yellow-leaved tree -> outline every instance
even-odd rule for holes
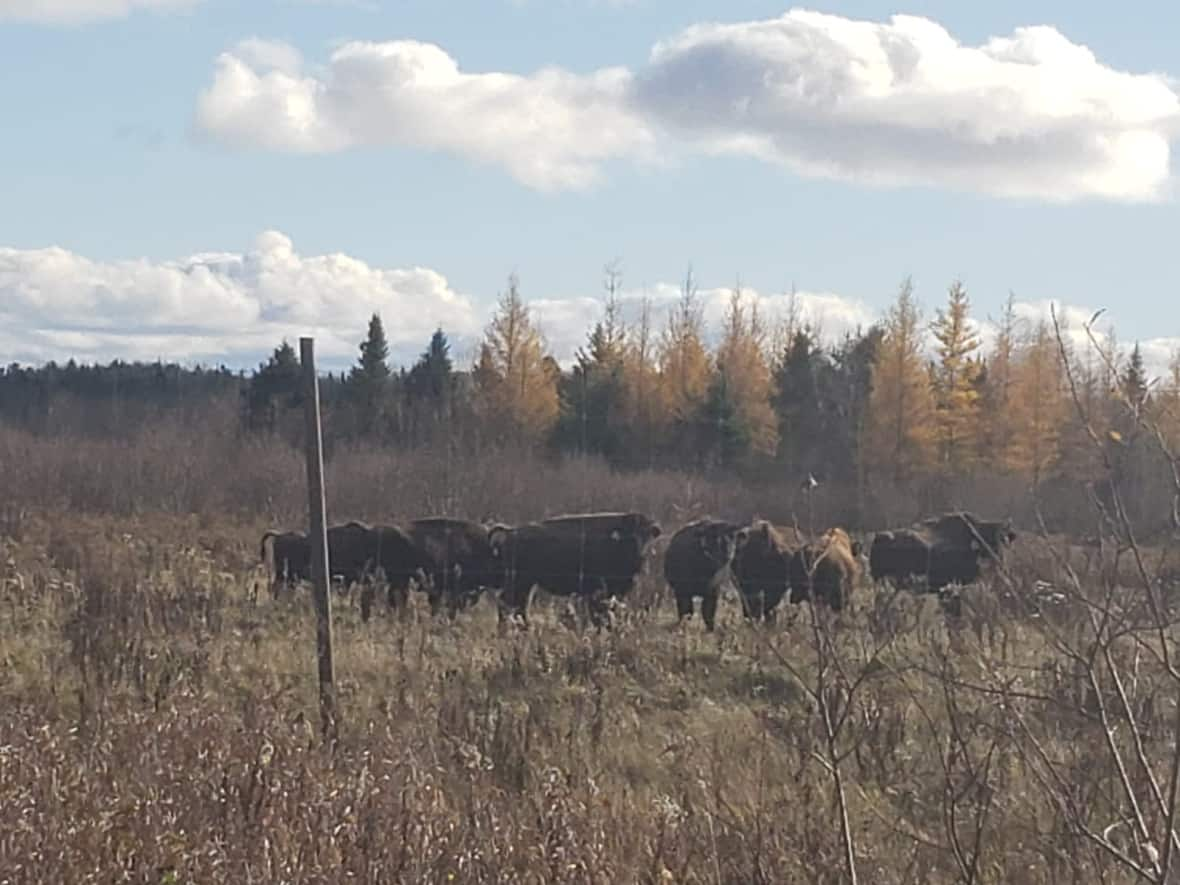
[[[912,281],[907,277],[902,283],[897,298],[883,322],[884,333],[873,372],[866,437],[868,441],[866,457],[873,472],[900,482],[908,480],[927,472],[934,450],[933,401],[929,377],[922,354],[920,310],[913,293]]]
[[[733,290],[721,340],[715,356],[716,370],[710,400],[716,419],[727,426],[722,427],[723,444],[727,438],[734,450],[725,454],[736,456],[749,452],[766,455],[776,454],[779,437],[777,418],[772,405],[773,387],[772,374],[766,355],[767,331],[759,313],[757,301],[745,305],[740,285]]]
[[[690,425],[695,422],[706,399],[710,377],[710,359],[705,345],[703,320],[697,287],[690,268],[683,285],[678,303],[672,308],[659,348],[659,366],[660,386],[663,410],[672,425]]]
[[[1156,394],[1153,398],[1151,417],[1158,425],[1173,455],[1180,454],[1180,348],[1173,353],[1170,361],[1167,375],[1161,380]]]
[[[541,441],[557,421],[559,407],[556,364],[547,354],[543,337],[536,327],[520,294],[518,277],[514,274],[509,277],[509,288],[499,297],[497,310],[486,331],[473,374],[480,408],[494,430],[510,438],[523,441]]]
[[[640,304],[639,315],[625,341],[622,362],[622,391],[620,409],[626,448],[639,463],[651,463],[659,446],[667,420],[657,357],[657,344],[651,321],[651,300],[645,297]]]
[[[937,342],[937,360],[933,372],[936,457],[940,474],[950,477],[959,475],[975,467],[979,448],[979,367],[972,357],[980,345],[980,340],[970,327],[969,318],[970,301],[962,282],[956,281],[949,287],[947,308],[939,311],[930,327]]]
[[[1006,461],[1018,470],[1030,475],[1034,482],[1042,481],[1047,470],[1057,462],[1059,453],[1059,436],[1069,408],[1062,356],[1055,334],[1046,320],[1041,319],[1018,349],[1013,368],[1012,433],[1005,453]]]
[[[1017,332],[1014,295],[1010,292],[999,322],[993,347],[986,361],[986,381],[984,385],[979,417],[980,451],[982,460],[993,469],[1010,473],[1017,472],[1019,467],[1008,459],[1008,442],[1013,434],[1013,406],[1014,364],[1017,346]]]

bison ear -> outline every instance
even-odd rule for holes
[[[653,522],[650,529],[650,536],[652,540],[656,539],[660,537],[662,533],[662,527],[657,523]]]
[[[749,540],[750,534],[748,527],[744,527],[737,530],[734,536],[735,550],[742,550]]]
[[[862,555],[863,550],[863,546],[860,541],[854,540],[851,544],[851,551],[854,557],[858,557]]]

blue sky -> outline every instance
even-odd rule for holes
[[[474,340],[513,269],[560,357],[567,356],[595,315],[604,263],[620,257],[628,295],[668,299],[690,261],[715,317],[737,278],[774,310],[794,283],[833,332],[883,311],[908,273],[930,315],[955,277],[965,281],[980,319],[997,314],[1010,289],[1033,317],[1048,298],[1084,313],[1106,306],[1120,341],[1147,340],[1157,369],[1180,334],[1179,272],[1168,241],[1180,227],[1168,150],[1180,120],[1174,51],[1180,8],[1163,3],[1083,3],[814,2],[788,27],[777,24],[795,8],[780,3],[631,0],[253,0],[0,0],[0,106],[6,110],[0,157],[0,359],[147,357],[254,364],[283,336],[315,331],[330,359],[351,360],[368,312],[380,309],[400,359],[413,356],[439,322],[465,344]],[[963,49],[1014,36],[1021,70]],[[895,47],[892,88],[878,69],[882,47]],[[914,63],[921,82],[896,85]],[[928,18],[894,27],[893,15]],[[407,70],[429,72],[405,87]],[[1047,25],[1035,38],[1015,30]]]

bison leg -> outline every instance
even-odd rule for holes
[[[368,582],[363,586],[360,598],[360,610],[362,622],[366,623],[370,620],[373,602],[376,591],[375,587],[372,583]]]
[[[715,621],[719,595],[715,587],[703,593],[701,608],[701,615],[707,631],[712,632],[715,627]]]
[[[398,581],[394,582],[389,582],[387,586],[387,603],[390,609],[400,611],[405,609],[409,602],[409,588],[408,583]]]
[[[678,620],[691,619],[694,612],[694,599],[692,593],[679,590],[674,590],[674,598],[676,603]]]
[[[529,595],[532,589],[533,582],[527,579],[519,578],[514,575],[505,582],[505,586],[498,598],[498,615],[501,622],[519,617],[523,624],[528,625],[527,611]]]
[[[610,626],[611,614],[611,600],[617,597],[606,580],[596,580],[593,584],[586,598],[588,612],[592,625],[599,629]]]
[[[739,594],[744,617],[750,620],[755,619],[761,616],[763,595],[760,590],[753,590],[748,592],[744,591]]]

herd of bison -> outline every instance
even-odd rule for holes
[[[354,521],[327,528],[330,573],[345,586],[361,584],[361,619],[369,621],[378,584],[385,585],[390,607],[404,606],[412,587],[426,594],[433,612],[455,615],[476,602],[484,591],[495,595],[501,618],[517,617],[526,622],[529,597],[535,587],[557,596],[585,598],[593,622],[604,623],[612,600],[624,598],[634,585],[653,543],[662,534],[661,525],[639,512],[612,512],[560,516],[516,526],[493,525],[442,517],[423,518],[399,525],[369,525]],[[809,598],[840,610],[863,571],[863,547],[842,528],[832,528],[815,537],[759,519],[747,525],[702,518],[682,527],[671,537],[663,557],[663,573],[682,619],[693,615],[696,598],[701,600],[701,616],[708,630],[714,628],[719,591],[727,582],[737,589],[747,618],[770,620],[784,598],[795,604]],[[867,554],[869,573],[874,582],[890,581],[899,586],[922,584],[932,593],[977,580],[986,561],[997,559],[1016,536],[1009,521],[986,521],[967,511],[934,516],[908,528],[874,533]],[[272,531],[263,534],[260,555],[270,571],[274,594],[311,577],[311,548],[306,534]]]

